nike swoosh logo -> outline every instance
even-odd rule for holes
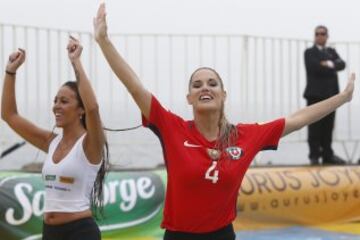
[[[184,146],[187,147],[197,148],[202,147],[201,145],[197,145],[189,143],[186,139],[186,141],[184,141]]]

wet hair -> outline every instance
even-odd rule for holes
[[[105,176],[107,171],[109,167],[109,153],[108,144],[106,140],[105,143],[104,148],[102,152],[102,163],[93,186],[91,194],[91,207],[93,214],[97,219],[99,215],[103,216],[104,201],[103,200],[103,185],[105,180]],[[69,81],[65,83],[64,82],[63,86],[67,86],[75,93],[77,101],[78,101],[79,107],[84,108],[84,105],[80,95],[78,86],[77,82],[73,81]],[[86,118],[84,113],[81,118],[81,123],[85,129],[87,129],[86,124]]]
[[[218,123],[219,129],[219,135],[216,141],[216,145],[215,147],[220,150],[224,150],[228,147],[233,146],[236,142],[238,135],[238,131],[235,125],[230,123],[227,119],[225,113],[225,111],[224,100],[221,105],[220,114]],[[219,74],[213,69],[209,67],[201,67],[197,69],[192,73],[192,74],[189,81],[189,91],[191,87],[191,83],[195,74],[196,73],[201,70],[207,70],[211,71],[216,75],[220,82],[221,89],[224,90],[224,85],[222,80]]]

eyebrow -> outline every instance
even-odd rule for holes
[[[198,79],[199,80],[194,80],[190,83],[192,84],[201,83],[202,81]]]
[[[59,99],[63,99],[68,100],[69,98],[65,96],[56,96],[55,95],[54,100]]]
[[[217,79],[213,78],[209,78],[205,81],[217,81]],[[192,81],[193,83],[196,82],[202,82],[202,80],[198,79]]]

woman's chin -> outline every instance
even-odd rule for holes
[[[57,128],[62,128],[63,126],[63,124],[59,122],[56,122],[55,125]]]
[[[204,113],[209,112],[209,113],[211,112],[215,112],[219,110],[220,109],[216,106],[208,104],[210,105],[205,105],[205,104],[203,105],[198,105],[195,110],[200,113]]]

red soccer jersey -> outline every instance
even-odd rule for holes
[[[239,134],[235,146],[230,147],[223,151],[220,158],[212,168],[213,160],[209,157],[208,150],[214,148],[216,141],[207,141],[196,128],[193,121],[186,121],[163,108],[155,97],[152,97],[151,108],[149,120],[143,117],[143,125],[149,127],[160,139],[167,171],[167,186],[163,218],[161,227],[169,230],[196,233],[204,233],[217,230],[231,223],[236,218],[236,203],[239,189],[243,178],[253,158],[259,151],[267,149],[276,149],[285,124],[285,119],[280,119],[264,124],[237,124]]]

